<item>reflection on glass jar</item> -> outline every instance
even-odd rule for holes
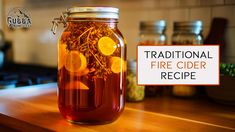
[[[67,26],[59,40],[58,47],[58,76],[59,108],[62,115],[70,122],[87,123],[106,123],[111,122],[118,118],[124,107],[126,80],[126,45],[124,42],[123,36],[117,27],[118,19],[118,9],[110,7],[75,7],[68,9],[68,15],[66,19]]]

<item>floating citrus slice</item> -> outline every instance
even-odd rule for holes
[[[84,71],[86,69],[87,65],[87,61],[85,56],[81,53],[80,52],[80,56],[79,54],[81,60],[81,64],[79,70],[80,71]]]
[[[89,90],[88,86],[81,82],[76,80],[77,81],[70,81],[66,84],[66,88],[69,89],[76,89]]]
[[[59,42],[58,47],[58,69],[61,69],[64,65],[65,61],[65,57],[67,53],[66,46],[66,44],[60,44]]]
[[[112,57],[111,60],[111,71],[115,73],[120,73],[121,71],[125,71],[126,69],[126,63],[122,58],[118,57]]]
[[[65,67],[68,71],[73,72],[80,72],[86,68],[87,64],[87,62],[85,56],[81,53],[80,53],[77,51],[71,51],[66,55],[65,62]]]
[[[98,48],[101,53],[106,56],[108,56],[112,54],[113,54],[117,47],[116,43],[109,37],[103,37],[99,39],[98,44]]]

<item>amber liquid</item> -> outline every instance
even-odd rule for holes
[[[124,87],[125,82],[121,82],[120,78],[126,77],[126,73],[114,74],[109,75],[109,77],[105,80],[101,78],[92,78],[92,76],[85,77],[71,77],[64,67],[59,72],[59,78],[60,76],[59,83],[59,107],[60,111],[65,118],[71,121],[87,123],[93,123],[91,122],[98,123],[111,122],[117,118],[123,110],[124,100]],[[79,86],[70,87],[69,85],[66,85],[66,83],[70,83],[70,81],[75,81],[80,80],[90,88],[87,90],[79,89]]]
[[[84,32],[78,33],[73,29],[84,27],[85,23],[81,23],[84,25],[73,25],[77,28],[72,27],[67,30],[73,30],[74,32],[67,31],[62,34],[61,40],[67,39],[66,40],[59,43],[59,55],[58,62],[59,60],[58,77],[58,94],[59,98],[58,101],[59,109],[61,113],[68,121],[80,123],[92,123],[99,124],[108,123],[113,121],[117,119],[123,110],[124,106],[126,81],[126,71],[121,68],[121,72],[117,73],[112,72],[110,69],[111,57],[117,57],[121,58],[125,61],[126,52],[124,44],[120,45],[119,38],[115,38],[111,35],[110,37],[118,44],[118,47],[112,55],[106,56],[102,55],[96,48],[98,43],[91,44],[90,42],[96,41],[103,36],[97,36],[100,38],[91,37],[93,30],[91,32],[87,32],[88,36],[85,35],[79,39],[81,39],[80,43],[76,43],[76,38]],[[84,58],[80,58],[80,60],[76,60],[76,58],[71,58],[69,62],[75,66],[76,62],[82,63],[80,67],[87,67],[83,70],[78,72],[72,72],[77,70],[72,67],[68,67],[68,54],[72,53],[75,55],[80,53],[84,55]],[[79,47],[86,41],[89,40],[85,37],[90,37],[91,41],[88,41],[90,44],[89,50],[85,49],[80,51]],[[77,44],[77,46],[72,45],[68,46],[70,42]],[[109,70],[109,72],[103,73],[104,70]],[[97,56],[101,57],[103,59],[97,59]],[[97,25],[102,27],[102,23]],[[63,58],[67,55],[67,60]],[[100,75],[100,70],[103,70]],[[86,24],[90,26],[90,23]],[[87,29],[91,29],[88,26]],[[73,34],[69,36],[68,35],[68,34]],[[86,59],[86,64],[84,63]],[[66,38],[70,37],[71,39]],[[86,54],[90,53],[90,55]],[[97,55],[96,57],[93,55]],[[102,63],[102,65],[98,64]]]

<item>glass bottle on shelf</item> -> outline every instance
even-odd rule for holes
[[[203,25],[202,21],[198,21],[200,20],[196,21],[192,21],[178,22],[174,22],[174,31],[172,37],[172,44],[175,45],[187,45],[192,44],[194,45],[203,44],[203,40],[202,31]],[[178,86],[173,86],[172,93],[173,95],[181,97],[192,97],[196,92],[195,86],[177,85]]]
[[[167,38],[165,34],[166,26],[166,21],[162,20],[158,20],[160,21],[144,21],[140,22],[140,28],[139,41],[138,45],[165,45],[167,42]],[[145,96],[148,97],[152,97],[163,92],[163,86],[145,86]]]

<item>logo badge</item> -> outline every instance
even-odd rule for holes
[[[32,23],[30,15],[26,9],[20,7],[16,7],[16,8],[11,9],[8,14],[7,17],[7,24],[9,28],[28,28],[30,27]]]

